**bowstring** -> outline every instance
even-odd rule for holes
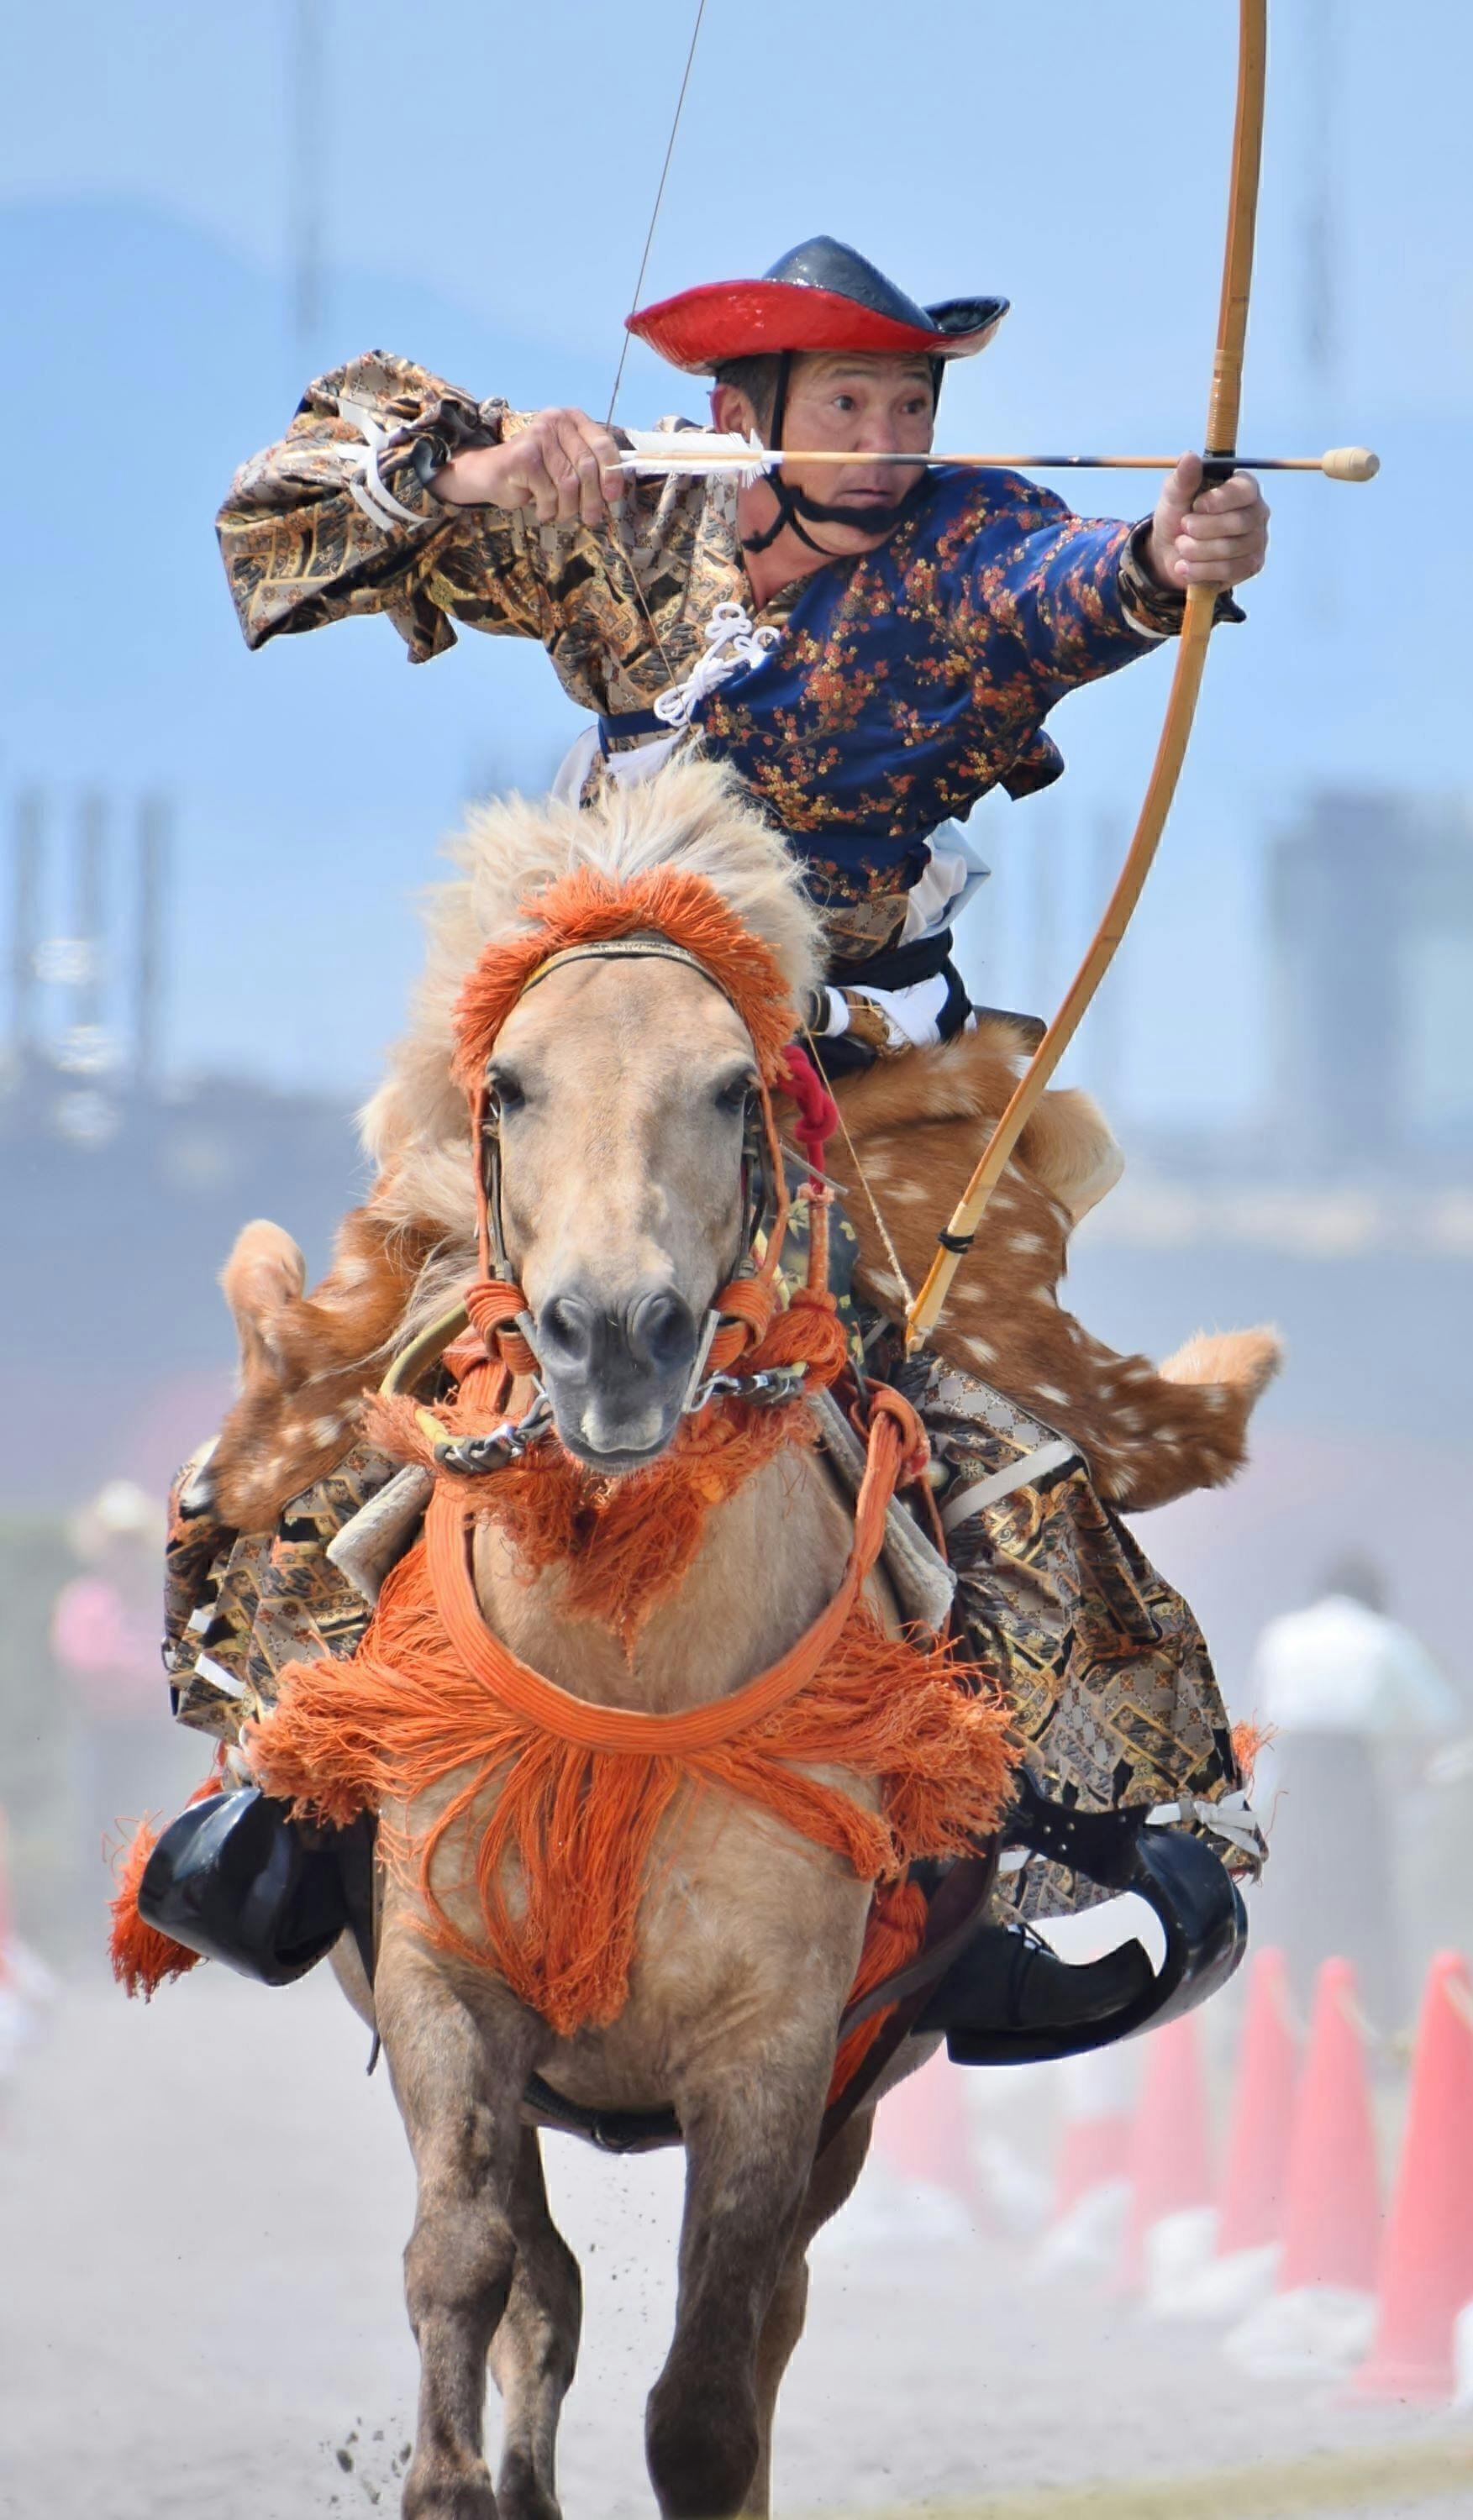
[[[839,1096],[832,1097],[839,1126],[855,1177],[869,1206],[897,1282],[902,1293],[908,1314],[913,1307],[915,1299],[883,1212],[845,1120]],[[803,1029],[809,1057],[818,1072],[822,1073],[816,1044],[810,1028],[806,1022]]]
[[[655,199],[647,228],[631,303],[636,308],[641,300],[644,282],[690,79],[705,12],[706,0],[698,0],[694,24]],[[671,671],[669,658],[641,586],[636,557],[632,547],[629,552],[629,578],[636,603],[667,674]],[[625,328],[606,417],[606,427],[612,428],[631,336]]]
[[[631,303],[635,308],[640,304],[644,282],[682,114],[705,13],[706,0],[698,0],[693,29],[656,195],[646,233]],[[612,427],[631,336],[625,331],[612,390],[605,427]]]

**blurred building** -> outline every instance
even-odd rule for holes
[[[157,1490],[215,1420],[229,1391],[235,1341],[215,1281],[239,1228],[254,1214],[273,1214],[300,1240],[314,1273],[325,1265],[335,1225],[354,1199],[360,1171],[350,1113],[333,1097],[278,1094],[249,1079],[166,1076],[161,1053],[169,925],[169,812],[165,799],[27,792],[16,800],[10,829],[8,997],[0,1039],[0,1155],[8,1230],[0,1241],[0,1510],[66,1509],[111,1477],[130,1476]]]
[[[1271,1132],[1276,1167],[1322,1180],[1391,1173],[1434,1177],[1466,1168],[1473,1143],[1473,827],[1466,810],[1375,791],[1332,790],[1315,794],[1295,826],[1272,842],[1268,874],[1268,929],[1274,1042]]]

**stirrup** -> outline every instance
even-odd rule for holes
[[[141,1918],[188,1949],[268,1986],[292,1984],[324,1958],[345,1929],[353,1932],[372,1983],[371,1912],[373,1824],[362,1818],[345,1829],[309,1830],[291,1819],[290,1806],[252,1787],[222,1790],[191,1805],[162,1831],[145,1867],[137,1897]]]
[[[1172,2020],[1194,2008],[1225,1984],[1243,1958],[1249,1933],[1245,1905],[1220,1857],[1205,1840],[1175,1826],[1150,1825],[1145,1808],[1084,1813],[1046,1800],[1024,1772],[1005,1827],[1006,1840],[1071,1866],[1113,1894],[1133,1891],[1147,1902],[1164,1929],[1166,1948],[1160,1967],[1153,1970],[1144,1947],[1134,1938],[1093,1962],[1068,1963],[1007,1926],[984,1928],[984,1935],[1006,1935],[1011,1950],[1004,1956],[996,1945],[963,1953],[933,1995],[923,2018],[946,2032],[948,2055],[955,2064],[986,2065],[1047,2061],[1095,2050]],[[997,2019],[967,2019],[968,1996],[1002,1988]]]

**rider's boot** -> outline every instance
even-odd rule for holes
[[[1135,2004],[1153,1982],[1154,1973],[1142,1945],[1132,1939],[1089,1963],[1067,1963],[1028,1926],[1015,1923],[985,1925],[942,1978],[916,2024],[917,2033],[940,2030],[962,2037],[1005,2033],[1061,2032],[1096,2024]]]

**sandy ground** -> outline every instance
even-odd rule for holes
[[[414,2357],[399,2295],[399,2254],[412,2216],[408,2160],[386,2078],[364,2079],[366,2040],[324,1974],[280,1995],[256,1991],[210,1968],[143,2008],[97,1981],[72,1986],[0,2095],[0,2512],[37,2520],[300,2520],[397,2508],[395,2477],[414,2400]],[[898,2239],[862,2201],[820,2248],[808,2331],[791,2372],[780,2415],[777,2499],[783,2515],[956,2507],[1096,2480],[1123,2484],[1391,2443],[1426,2443],[1433,2420],[1402,2411],[1353,2412],[1296,2387],[1257,2388],[1226,2367],[1208,2333],[1164,2329],[1087,2287],[1039,2287],[1019,2244],[968,2235]],[[652,2510],[640,2452],[642,2406],[668,2334],[679,2161],[667,2154],[621,2166],[557,2138],[548,2144],[558,2214],[583,2263],[588,2289],[583,2363],[564,2420],[563,2492],[568,2520],[642,2520]],[[1404,2515],[1458,2503],[1384,2497],[1312,2506]]]

